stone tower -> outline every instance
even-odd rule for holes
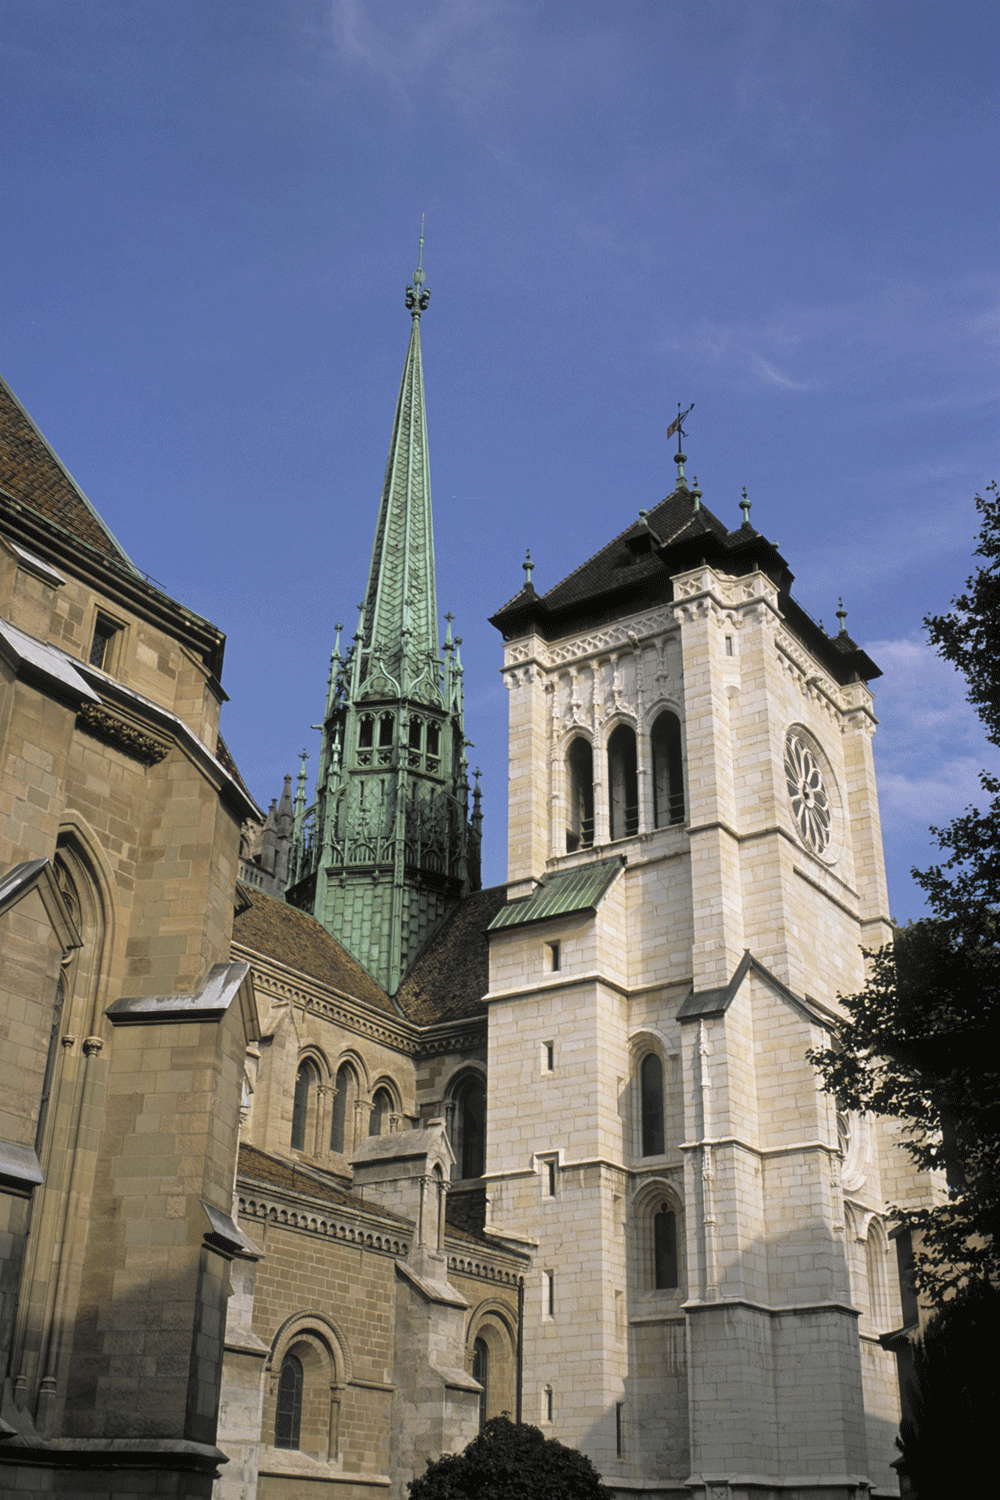
[[[330,666],[315,802],[306,807],[304,760],[299,777],[287,900],[311,912],[391,994],[433,928],[465,892],[479,887],[479,800],[470,825],[460,643],[448,628],[443,650],[439,648],[429,467],[419,322],[430,301],[422,264],[422,236],[420,262],[405,296],[413,323],[396,410],[366,592],[352,644],[342,655],[339,628]]]
[[[871,743],[873,663],[844,631],[831,638],[794,602],[786,560],[748,521],[730,531],[686,485],[681,455],[675,491],[543,597],[528,583],[492,620],[503,633],[510,716],[509,900],[491,924],[487,1187],[489,1230],[532,1245],[536,1269],[524,1319],[524,1417],[588,1452],[615,1493],[762,1494],[820,1494],[826,1499],[897,1491],[891,1464],[897,1411],[894,1370],[877,1337],[901,1322],[883,1211],[912,1192],[904,1157],[875,1124],[838,1117],[804,1054],[827,1040],[841,993],[862,987],[863,952],[890,939]]]

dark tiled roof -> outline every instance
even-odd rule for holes
[[[405,1015],[416,1024],[425,1025],[486,1013],[482,1000],[489,987],[489,973],[487,928],[506,900],[506,886],[499,886],[473,893],[465,898],[445,920],[421,951],[395,997]]]
[[[338,1186],[318,1169],[302,1167],[295,1163],[281,1160],[247,1144],[240,1144],[237,1169],[239,1177],[287,1191],[370,1214],[409,1226],[411,1221],[393,1211],[361,1198]]]
[[[133,566],[6,384],[0,379],[0,487],[22,504],[31,508],[81,541],[133,571]]]
[[[245,904],[234,919],[233,941],[252,951],[273,959],[336,989],[395,1015],[399,1015],[388,995],[367,972],[312,916],[241,883],[238,894]]]
[[[632,524],[542,597],[549,610],[557,611],[625,586],[635,587],[647,579],[660,578],[663,573],[663,563],[654,551],[637,552],[628,546],[626,539],[633,541],[641,534],[639,525]],[[701,537],[726,540],[730,534],[725,526],[704,507],[694,510],[690,491],[675,491],[651,510],[647,515],[648,526],[661,546],[670,546]]]

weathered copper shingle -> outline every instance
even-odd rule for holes
[[[422,950],[398,991],[397,1002],[410,1021],[423,1025],[485,1013],[483,998],[489,988],[489,973],[487,927],[506,901],[506,887],[498,886],[474,893],[466,897],[446,919]]]
[[[6,384],[0,379],[0,487],[20,503],[31,508],[72,535],[133,571],[133,566]]]
[[[272,959],[394,1015],[398,1014],[389,997],[369,974],[312,916],[241,883],[238,892],[246,904],[234,919],[233,942]]]

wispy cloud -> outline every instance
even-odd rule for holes
[[[916,368],[923,362],[941,382],[961,381],[961,390],[946,390],[929,399],[917,394],[903,396],[900,402],[915,410],[984,405],[996,398],[995,360],[1000,322],[997,311],[1000,295],[994,278],[968,276],[949,280],[888,280],[860,297],[822,304],[785,306],[764,319],[723,323],[703,318],[681,332],[672,331],[661,346],[705,365],[728,369],[736,383],[775,386],[794,391],[843,388],[860,377],[872,377],[887,366],[906,359]]]
[[[363,67],[385,82],[399,97],[412,105],[414,93],[434,75],[452,103],[464,112],[474,113],[498,92],[507,73],[514,40],[511,24],[524,8],[513,0],[438,0],[437,4],[410,6],[374,6],[365,0],[332,0],[333,38],[344,59]]]

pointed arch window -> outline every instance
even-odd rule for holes
[[[643,1058],[640,1069],[641,1155],[646,1156],[660,1155],[664,1152],[663,1069],[660,1057],[655,1052],[650,1052]]]
[[[373,715],[367,714],[360,717],[358,733],[358,744],[361,749],[371,748],[373,744],[374,724]]]
[[[282,1361],[279,1377],[275,1418],[275,1448],[298,1449],[300,1444],[303,1383],[303,1364],[295,1354],[287,1353]]]
[[[379,720],[379,746],[383,748],[391,746],[393,742],[394,728],[394,715],[390,713],[386,713],[381,716]]]
[[[578,736],[570,744],[567,755],[568,813],[566,840],[567,853],[578,849],[592,847],[594,839],[594,784],[592,747],[588,741]]]
[[[336,1090],[333,1102],[331,1127],[330,1150],[340,1153],[346,1153],[354,1148],[354,1123],[355,1107],[358,1096],[358,1086],[356,1074],[349,1064],[340,1065],[336,1077]]]
[[[652,1218],[654,1288],[658,1290],[672,1290],[678,1287],[677,1220],[675,1211],[664,1201]]]
[[[659,829],[684,822],[685,812],[680,721],[671,711],[664,711],[655,719],[650,735],[652,755],[654,826]]]
[[[635,835],[638,831],[638,787],[636,734],[630,726],[620,724],[613,732],[608,742],[608,779],[610,826],[610,837],[612,841]]]

